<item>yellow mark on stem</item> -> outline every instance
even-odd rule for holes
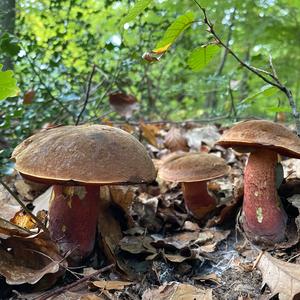
[[[256,213],[257,221],[260,223],[262,223],[263,219],[263,211],[261,207],[259,207],[256,209]]]

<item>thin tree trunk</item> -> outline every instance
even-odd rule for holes
[[[0,0],[0,22],[1,36],[5,33],[7,33],[14,34],[15,28],[16,8],[16,1],[14,0]],[[4,57],[3,65],[3,69],[5,70],[9,69],[13,69],[13,62],[11,58],[9,57]]]

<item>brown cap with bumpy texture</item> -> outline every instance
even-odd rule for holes
[[[225,175],[229,172],[230,168],[223,159],[216,156],[212,154],[200,153],[184,153],[171,156],[166,159],[160,168],[158,174],[161,179],[168,181],[185,182],[189,182],[204,181],[220,177]]]
[[[81,126],[63,126],[40,132],[24,140],[21,144],[17,146],[12,155],[12,159],[16,162],[15,167],[21,174],[33,180],[42,181],[50,183],[64,183],[69,182],[73,184],[102,184],[125,183],[137,183],[148,182],[154,180],[156,176],[154,166],[143,145],[131,135],[124,131],[113,127],[98,125],[83,125]]]
[[[300,138],[290,130],[282,125],[270,121],[262,120],[252,120],[241,122],[231,128],[225,132],[217,143],[218,144],[224,147],[236,147],[237,151],[245,149],[241,152],[251,152],[253,148],[267,148],[285,156],[291,157],[300,158]]]

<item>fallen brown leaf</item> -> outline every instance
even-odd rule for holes
[[[32,229],[37,228],[37,224],[36,223],[29,214],[28,215],[25,211],[21,210],[22,211],[17,212],[14,217],[10,220],[10,222],[18,226],[29,230]]]
[[[181,130],[177,128],[173,127],[168,131],[168,132],[165,137],[164,142],[165,147],[173,152],[176,151],[187,151],[189,150],[186,139],[181,132]]]
[[[66,262],[64,262],[55,243],[48,239],[48,237],[43,233],[39,234],[39,235],[27,237],[11,237],[5,240],[1,240],[0,257],[0,274],[5,277],[7,284],[17,285],[25,283],[35,284],[45,276],[45,280],[43,282],[43,287],[49,287],[62,275],[63,271],[61,267],[62,266],[66,267]]]
[[[285,262],[275,258],[270,255],[269,253],[265,252],[261,257],[257,265],[262,273],[263,279],[263,283],[268,285],[271,290],[272,295],[278,294],[280,300],[291,300],[296,294],[300,293],[300,270],[299,265]]]
[[[158,148],[158,145],[157,136],[160,130],[158,126],[151,124],[149,124],[141,123],[140,126],[142,133],[143,137],[152,145],[157,148]]]
[[[98,288],[108,290],[122,290],[127,286],[134,284],[134,282],[123,281],[115,280],[110,281],[106,280],[97,280],[99,281],[95,281],[91,282],[91,285]]]
[[[110,210],[111,200],[109,188],[108,186],[102,186],[100,190],[100,195],[101,199],[100,204],[100,210],[98,218],[98,231],[100,235],[99,241],[101,245],[100,246],[104,251],[109,261],[116,264],[117,259],[116,255],[116,251],[119,246],[119,243],[122,238],[122,232],[119,221],[114,217]]]
[[[189,147],[193,149],[200,150],[202,143],[204,143],[211,148],[220,137],[221,136],[217,128],[217,127],[209,125],[201,128],[195,128],[187,131],[185,134],[188,144]]]
[[[154,289],[149,289],[144,292],[142,296],[142,300],[171,300],[169,299],[176,300],[212,300],[212,289],[204,289],[193,286],[192,285],[175,282],[171,282],[163,285],[158,288]]]
[[[0,217],[1,217],[7,220],[11,219],[15,214],[16,213],[20,210],[20,206],[9,192],[1,185],[0,186]]]

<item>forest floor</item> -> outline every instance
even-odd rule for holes
[[[231,167],[230,175],[209,182],[208,189],[217,201],[216,207],[205,220],[199,222],[187,213],[184,203],[180,184],[167,182],[160,179],[150,185],[130,186],[109,186],[101,187],[101,197],[105,204],[99,218],[98,231],[95,251],[81,267],[76,269],[68,266],[65,258],[61,257],[55,244],[41,233],[36,233],[35,224],[28,214],[24,213],[10,193],[1,186],[0,193],[0,236],[1,240],[0,257],[0,299],[72,299],[93,300],[126,299],[161,300],[236,299],[240,300],[261,299],[300,299],[300,275],[298,266],[300,262],[299,223],[300,195],[300,179],[297,160],[285,158],[282,163],[285,179],[279,189],[279,194],[288,213],[291,226],[296,224],[290,234],[290,238],[284,245],[263,249],[250,243],[241,229],[238,221],[243,197],[243,171],[248,156],[214,145],[224,130],[218,126],[202,126],[192,123],[179,125],[164,124],[118,125],[123,129],[136,135],[146,146],[158,169],[164,156],[173,151],[199,151],[212,153],[225,159]],[[51,191],[51,187],[27,183],[14,173],[4,179],[7,184],[41,220],[45,220]]]

